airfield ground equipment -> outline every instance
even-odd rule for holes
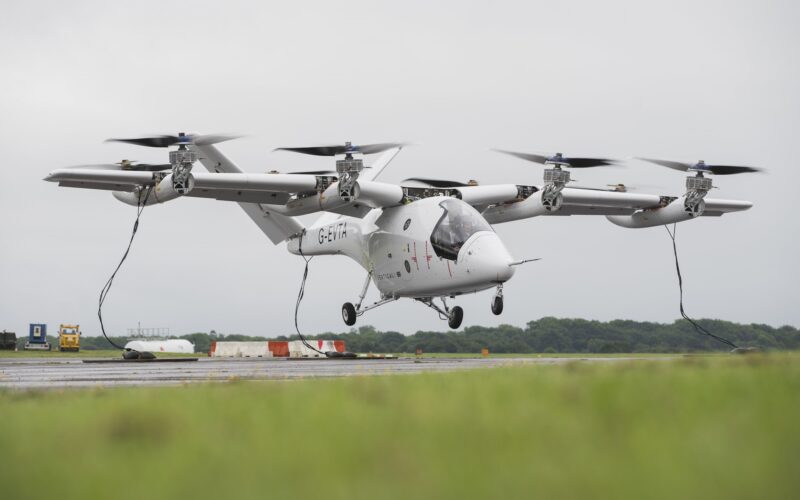
[[[75,325],[61,324],[59,330],[59,334],[58,338],[59,342],[59,350],[63,352],[67,351],[76,352],[80,351],[80,338],[81,334],[79,325]]]
[[[0,350],[16,350],[16,344],[17,338],[15,332],[10,332],[3,330],[0,334]]]
[[[25,350],[43,350],[47,351],[51,350],[51,346],[47,339],[47,324],[29,324],[29,335],[24,347]]]

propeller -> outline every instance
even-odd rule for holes
[[[621,192],[642,191],[646,189],[662,189],[662,187],[654,185],[648,184],[632,186],[627,184],[619,183],[614,184],[607,184],[605,188],[582,186],[571,186],[571,189],[590,190],[596,191],[617,192]]]
[[[497,149],[493,149],[493,151],[513,156],[524,160],[547,165],[551,164],[556,165],[574,168],[584,168],[615,165],[615,160],[602,158],[589,158],[585,157],[577,158],[568,158],[559,153],[552,155],[535,154],[509,151]]]
[[[110,138],[104,142],[120,142],[149,147],[168,147],[174,145],[186,145],[193,144],[201,146],[214,144],[242,137],[239,135],[227,135],[215,134],[199,135],[180,133],[177,135],[164,135],[134,138]]]
[[[614,192],[626,192],[638,189],[621,183],[619,184],[607,184],[605,188],[594,187],[584,186],[571,186],[570,189],[587,190],[595,191]]]
[[[674,161],[655,159],[637,157],[637,159],[645,161],[669,168],[682,171],[691,171],[703,173],[708,173],[718,175],[727,175],[743,173],[758,172],[764,171],[763,169],[754,167],[744,166],[716,165],[710,165],[701,160],[695,163],[691,163]]]
[[[439,188],[458,187],[464,187],[473,185],[477,185],[477,182],[471,181],[468,183],[464,183],[457,181],[438,179],[416,178],[409,178],[402,181],[402,183],[415,182],[421,183],[431,187]]]
[[[338,172],[329,170],[320,170],[316,171],[312,171],[292,172],[287,172],[287,174],[294,175],[303,175],[326,176],[334,176],[338,175]]]
[[[373,154],[382,152],[387,150],[404,146],[404,143],[386,143],[363,145],[354,145],[350,142],[346,142],[345,145],[320,146],[312,147],[287,147],[274,149],[274,151],[287,151],[316,156],[333,156],[345,154]]]
[[[122,160],[114,164],[103,164],[83,165],[73,166],[68,168],[75,169],[108,170],[137,171],[148,171],[153,172],[166,170],[170,170],[173,166],[170,164],[140,164],[134,161],[128,160]]]

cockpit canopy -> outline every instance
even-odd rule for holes
[[[444,259],[457,260],[458,253],[466,241],[475,233],[481,231],[492,231],[491,225],[470,205],[460,200],[454,199],[446,199],[439,204],[445,211],[434,228],[430,240],[436,255]]]

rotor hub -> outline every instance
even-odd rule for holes
[[[705,203],[703,199],[708,192],[712,189],[713,185],[711,178],[704,177],[703,172],[698,170],[695,176],[688,176],[686,179],[686,185],[687,191],[685,195],[684,206],[685,211],[695,217],[702,215],[705,209]]]
[[[713,187],[713,183],[711,178],[704,177],[702,173],[698,172],[696,176],[688,176],[686,179],[686,185],[687,191],[701,191],[706,192],[710,191]]]
[[[351,152],[347,152],[344,159],[336,160],[336,170],[339,175],[338,186],[338,192],[340,197],[344,200],[349,201],[354,199],[354,190],[357,179],[364,167],[362,159],[354,159]]]
[[[566,170],[563,170],[557,166],[555,168],[549,169],[544,169],[544,182],[547,184],[561,185],[562,187],[567,184],[570,180],[570,172]]]
[[[562,153],[556,153],[555,155],[548,157],[544,164],[547,165],[553,165],[555,169],[559,169],[562,167],[570,167],[569,159],[563,156]]]
[[[182,195],[187,193],[191,190],[190,179],[191,170],[194,163],[198,158],[196,151],[188,149],[186,146],[191,143],[191,137],[180,132],[178,141],[179,147],[177,150],[169,152],[170,163],[172,166],[172,182],[174,190]]]
[[[342,174],[349,174],[358,173],[362,171],[364,167],[362,159],[354,159],[350,153],[344,159],[336,161],[336,169],[337,173]]]

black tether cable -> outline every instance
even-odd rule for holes
[[[110,339],[106,333],[102,315],[102,307],[112,285],[114,278],[129,254],[134,238],[137,232],[140,218],[153,187],[149,186],[143,199],[140,196],[137,202],[137,213],[128,245],[118,265],[104,286],[100,293],[98,307],[98,316],[100,323],[102,334],[111,345],[120,350],[126,350],[124,347],[120,346]]]
[[[294,318],[294,322],[297,333],[304,346],[322,355],[328,356],[328,353],[323,352],[309,344],[299,330],[298,321],[298,313],[301,302],[304,296],[306,282],[309,269],[309,263],[313,256],[307,257],[303,254],[302,247],[303,238],[307,231],[303,229],[299,237],[298,252],[305,262],[304,272],[296,303]]]
[[[732,342],[722,337],[713,334],[698,324],[685,313],[683,303],[682,277],[679,264],[676,242],[676,224],[673,224],[672,232],[667,225],[664,226],[668,233],[672,241],[679,286],[680,294],[680,312],[683,318],[692,324],[698,333],[707,335],[716,340],[730,346],[735,349],[738,349],[738,346]]]

